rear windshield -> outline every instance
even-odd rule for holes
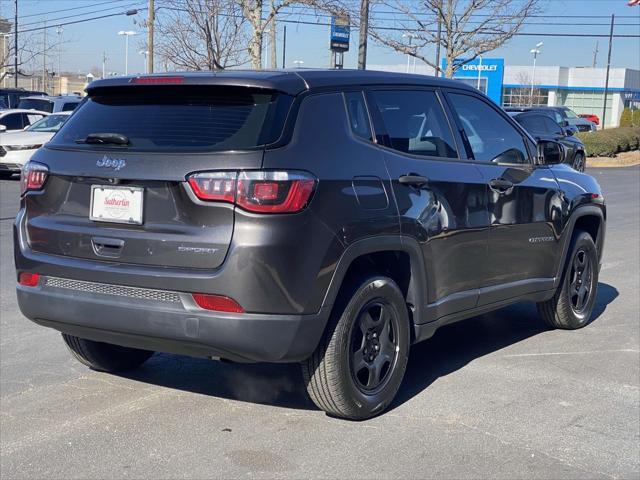
[[[53,102],[46,99],[21,99],[18,105],[18,108],[23,109],[27,109],[43,111],[51,113],[53,110]]]
[[[48,145],[87,148],[124,148],[130,150],[155,151],[221,151],[251,149],[274,142],[280,137],[288,109],[291,103],[291,97],[270,91],[249,89],[240,87],[176,86],[170,87],[122,87],[104,91],[92,96],[78,108]],[[111,145],[99,146],[82,144],[89,134],[116,133],[127,137],[129,144],[123,147]]]

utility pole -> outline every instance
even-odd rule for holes
[[[14,4],[15,6],[14,31],[14,85],[16,89],[18,86],[18,0],[15,0]]]
[[[103,79],[106,78],[106,62],[107,58],[106,53],[107,52],[103,51],[102,56],[102,77]]]
[[[600,41],[596,40],[593,58],[593,62],[592,67],[595,68],[596,68],[597,62],[597,56],[599,51],[598,46],[599,46],[599,42]]]
[[[62,27],[58,26],[56,32],[57,30],[58,38],[58,68],[57,66],[58,74],[58,79],[59,87],[58,94],[62,95],[62,88],[61,65],[61,60],[62,38]]]
[[[44,21],[43,38],[43,59],[42,82],[42,90],[47,94],[47,78],[46,63],[47,41],[47,35],[46,20]]]
[[[282,69],[286,68],[286,39],[287,27],[288,26],[284,25],[283,34],[283,44],[282,63]]]
[[[148,9],[148,23],[147,27],[148,31],[147,40],[147,49],[148,53],[146,57],[146,61],[147,67],[146,69],[148,73],[154,73],[154,25],[155,19],[154,0],[149,0]]]
[[[368,28],[369,20],[370,0],[361,0],[360,9],[360,20],[359,39],[358,62],[358,69],[365,70],[366,68],[367,44],[368,40]]]
[[[612,44],[614,28],[615,15],[613,13],[611,16],[611,22],[609,39],[608,52],[606,75],[605,85],[603,106],[602,121],[602,129],[604,130],[606,127],[606,117],[607,99],[609,82],[609,78],[611,58]]]

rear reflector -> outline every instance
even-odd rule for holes
[[[21,195],[29,191],[36,191],[42,189],[48,176],[49,170],[46,165],[35,162],[28,162],[23,169],[21,176]]]
[[[132,79],[129,83],[136,84],[156,85],[169,84],[182,84],[184,81],[184,77],[180,76],[160,76],[158,77],[137,77]]]
[[[22,272],[19,275],[18,282],[21,286],[34,287],[38,285],[40,279],[40,275],[38,273]]]
[[[207,294],[201,294],[197,293],[192,295],[195,301],[199,307],[208,310],[235,313],[244,313],[244,309],[234,300],[226,296]]]
[[[211,201],[220,201],[233,203],[245,210],[258,213],[295,213],[301,211],[308,205],[316,185],[316,178],[305,172],[279,171],[243,171],[238,174],[234,172],[203,172],[190,175],[187,179],[194,193],[200,200]]]

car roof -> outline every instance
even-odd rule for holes
[[[474,91],[478,90],[459,81],[422,75],[367,70],[333,69],[285,69],[281,70],[233,70],[198,72],[182,72],[109,78],[93,81],[86,89],[90,95],[103,88],[125,86],[142,86],[160,84],[163,78],[176,80],[185,85],[212,85],[239,86],[275,90],[294,95],[313,89],[332,87],[365,86],[370,85],[445,86]]]
[[[0,110],[0,117],[5,116],[9,114],[16,113],[27,113],[36,114],[51,115],[49,114],[51,113],[42,111],[30,109],[8,109],[4,110]]]
[[[60,95],[56,96],[42,95],[29,95],[20,99],[23,100],[27,100],[32,99],[37,100],[41,100],[43,99],[51,101],[60,100],[76,100],[81,101],[82,97],[75,95]]]

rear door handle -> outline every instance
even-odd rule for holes
[[[499,193],[504,193],[512,188],[513,188],[514,184],[510,181],[503,178],[497,178],[490,180],[489,185],[491,189]]]
[[[399,184],[414,186],[419,187],[424,185],[429,182],[428,178],[423,176],[413,174],[403,175],[399,177]]]

